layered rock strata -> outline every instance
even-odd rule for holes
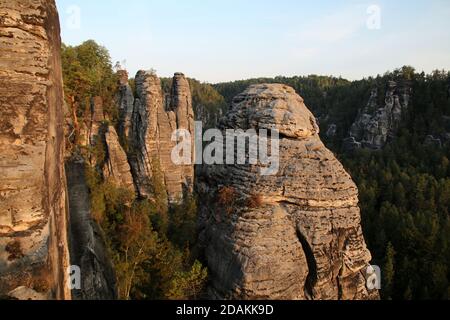
[[[67,299],[71,297],[66,274],[69,263],[67,236],[67,214],[65,206],[66,195],[63,162],[64,139],[63,118],[63,93],[60,51],[61,45],[58,15],[54,1],[42,0],[0,0],[0,203],[0,296],[8,296],[21,299],[36,298]]]
[[[224,131],[228,129],[278,129],[280,136],[279,160],[280,168],[276,175],[260,176],[261,164],[203,166],[197,184],[201,202],[200,224],[201,238],[211,278],[210,294],[212,298],[247,299],[366,299],[378,297],[377,292],[370,292],[366,287],[365,272],[371,259],[362,234],[357,187],[336,158],[321,142],[315,118],[292,88],[276,84],[253,85],[234,99],[230,110],[221,122],[220,128]]]

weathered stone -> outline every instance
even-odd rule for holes
[[[109,300],[117,298],[116,283],[114,271],[103,236],[102,230],[93,219],[91,212],[91,203],[89,191],[86,181],[85,174],[85,164],[83,158],[75,156],[66,162],[67,181],[70,219],[70,252],[71,264],[80,268],[81,274],[81,288],[74,288],[72,295],[74,300]]]
[[[114,181],[116,185],[134,191],[134,185],[130,166],[128,162],[127,156],[121,145],[120,146],[119,138],[114,127],[110,125],[105,133],[106,157],[104,166],[103,171],[105,179]]]
[[[187,130],[191,137],[191,158],[194,159],[195,148],[194,125],[194,113],[192,103],[192,99],[189,82],[182,73],[176,73],[173,78],[171,95],[170,100],[170,109],[176,114],[176,126],[178,130]],[[182,182],[187,192],[191,193],[193,191],[194,175],[194,168],[193,164],[189,164],[181,166],[182,172]]]
[[[19,300],[46,300],[49,298],[46,294],[40,293],[34,290],[24,286],[21,287],[19,287],[12,291],[8,293],[8,297]]]
[[[103,107],[103,99],[98,96],[91,98],[91,117],[88,121],[89,135],[89,139],[90,145],[95,145],[96,139],[99,135],[100,128],[105,120],[105,117]]]
[[[345,150],[354,150],[359,149],[362,147],[361,143],[356,141],[355,137],[349,137],[343,140],[343,146]]]
[[[180,128],[190,131],[192,140],[194,138],[193,125],[193,114],[188,81],[180,74],[175,74],[170,104],[165,102],[159,78],[151,72],[139,71],[136,76],[136,95],[132,120],[131,144],[129,154],[129,158],[137,191],[140,196],[150,198],[154,195],[153,189],[156,184],[164,186],[169,203],[179,202],[183,197],[184,191],[192,189],[193,177],[193,165],[183,166],[175,164],[172,160],[172,151],[176,144],[172,139],[173,133]],[[164,106],[169,105],[168,111]],[[154,181],[158,179],[163,181]]]
[[[69,259],[66,229],[67,214],[65,208],[65,181],[63,164],[64,146],[64,129],[62,72],[61,72],[59,24],[57,11],[54,1],[42,0],[0,0],[0,204],[0,297],[9,293],[14,296],[40,299],[44,297],[64,299],[69,299],[71,295],[67,285],[67,270]]]
[[[383,148],[390,138],[394,137],[403,114],[408,110],[411,94],[411,87],[406,83],[399,87],[396,82],[390,80],[386,93],[384,106],[380,107],[378,104],[378,90],[373,88],[367,106],[360,110],[357,118],[351,127],[349,135],[356,143],[352,143],[353,141],[348,139],[345,143],[347,150],[351,150],[360,146],[364,148],[373,149],[377,150]]]
[[[200,225],[201,232],[200,239],[204,248],[211,278],[210,294],[212,298],[253,299],[367,299],[379,297],[377,292],[369,292],[366,287],[365,272],[371,259],[362,234],[357,187],[336,158],[323,144],[318,136],[319,130],[314,117],[306,107],[301,97],[290,87],[276,84],[253,85],[234,99],[231,109],[221,122],[220,129],[276,129],[280,131],[280,169],[277,174],[270,176],[260,176],[261,164],[203,166],[197,182],[201,202]]]
[[[123,70],[119,70],[118,73],[119,80],[118,85],[118,92],[116,96],[116,104],[118,107],[119,112],[118,135],[122,138],[124,142],[129,143],[131,129],[132,123],[131,125],[133,115],[134,99],[132,88],[130,86],[128,80],[128,75],[127,71]]]

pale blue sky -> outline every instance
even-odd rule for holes
[[[359,79],[365,76],[375,75],[408,64],[427,72],[437,69],[450,69],[450,0],[372,0],[327,0],[306,1],[292,0],[122,0],[57,0],[61,21],[63,42],[74,45],[91,38],[108,48],[114,61],[126,61],[126,66],[132,76],[140,69],[155,68],[160,76],[169,76],[178,71],[202,81],[215,82],[266,76],[319,74],[341,76],[351,79]],[[377,19],[377,8],[380,9],[380,19]]]

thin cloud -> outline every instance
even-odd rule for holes
[[[296,34],[294,34],[293,38],[300,43],[313,43],[319,45],[329,45],[341,41],[349,39],[365,27],[367,16],[364,7],[358,6],[352,6],[340,11],[320,17],[311,22],[299,27],[300,31]]]

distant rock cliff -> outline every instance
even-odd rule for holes
[[[369,292],[366,287],[365,271],[371,259],[363,237],[358,206],[358,190],[351,178],[331,152],[321,142],[315,118],[306,107],[301,97],[289,86],[271,84],[252,85],[234,99],[231,109],[221,122],[221,129],[255,129],[268,128],[278,129],[280,133],[280,171],[274,176],[263,176],[259,174],[260,165],[219,165],[203,167],[197,185],[201,201],[200,227],[201,235],[211,279],[210,295],[214,298],[249,299],[367,299],[379,297],[377,292]]]
[[[383,105],[379,107],[378,100],[378,89],[373,89],[367,106],[360,110],[357,118],[350,129],[349,137],[344,140],[344,149],[351,150],[361,148],[375,149],[375,150],[383,148],[388,141],[395,136],[399,124],[404,114],[408,109],[411,97],[411,88],[406,82],[400,86],[396,81],[390,81],[385,96]]]
[[[67,269],[69,265],[68,243],[66,231],[67,214],[65,205],[66,197],[63,163],[64,134],[63,123],[63,92],[60,53],[61,44],[58,16],[54,1],[44,0],[0,0],[0,195],[0,295],[23,299],[42,299],[49,298],[70,299],[71,295],[67,282]]]

